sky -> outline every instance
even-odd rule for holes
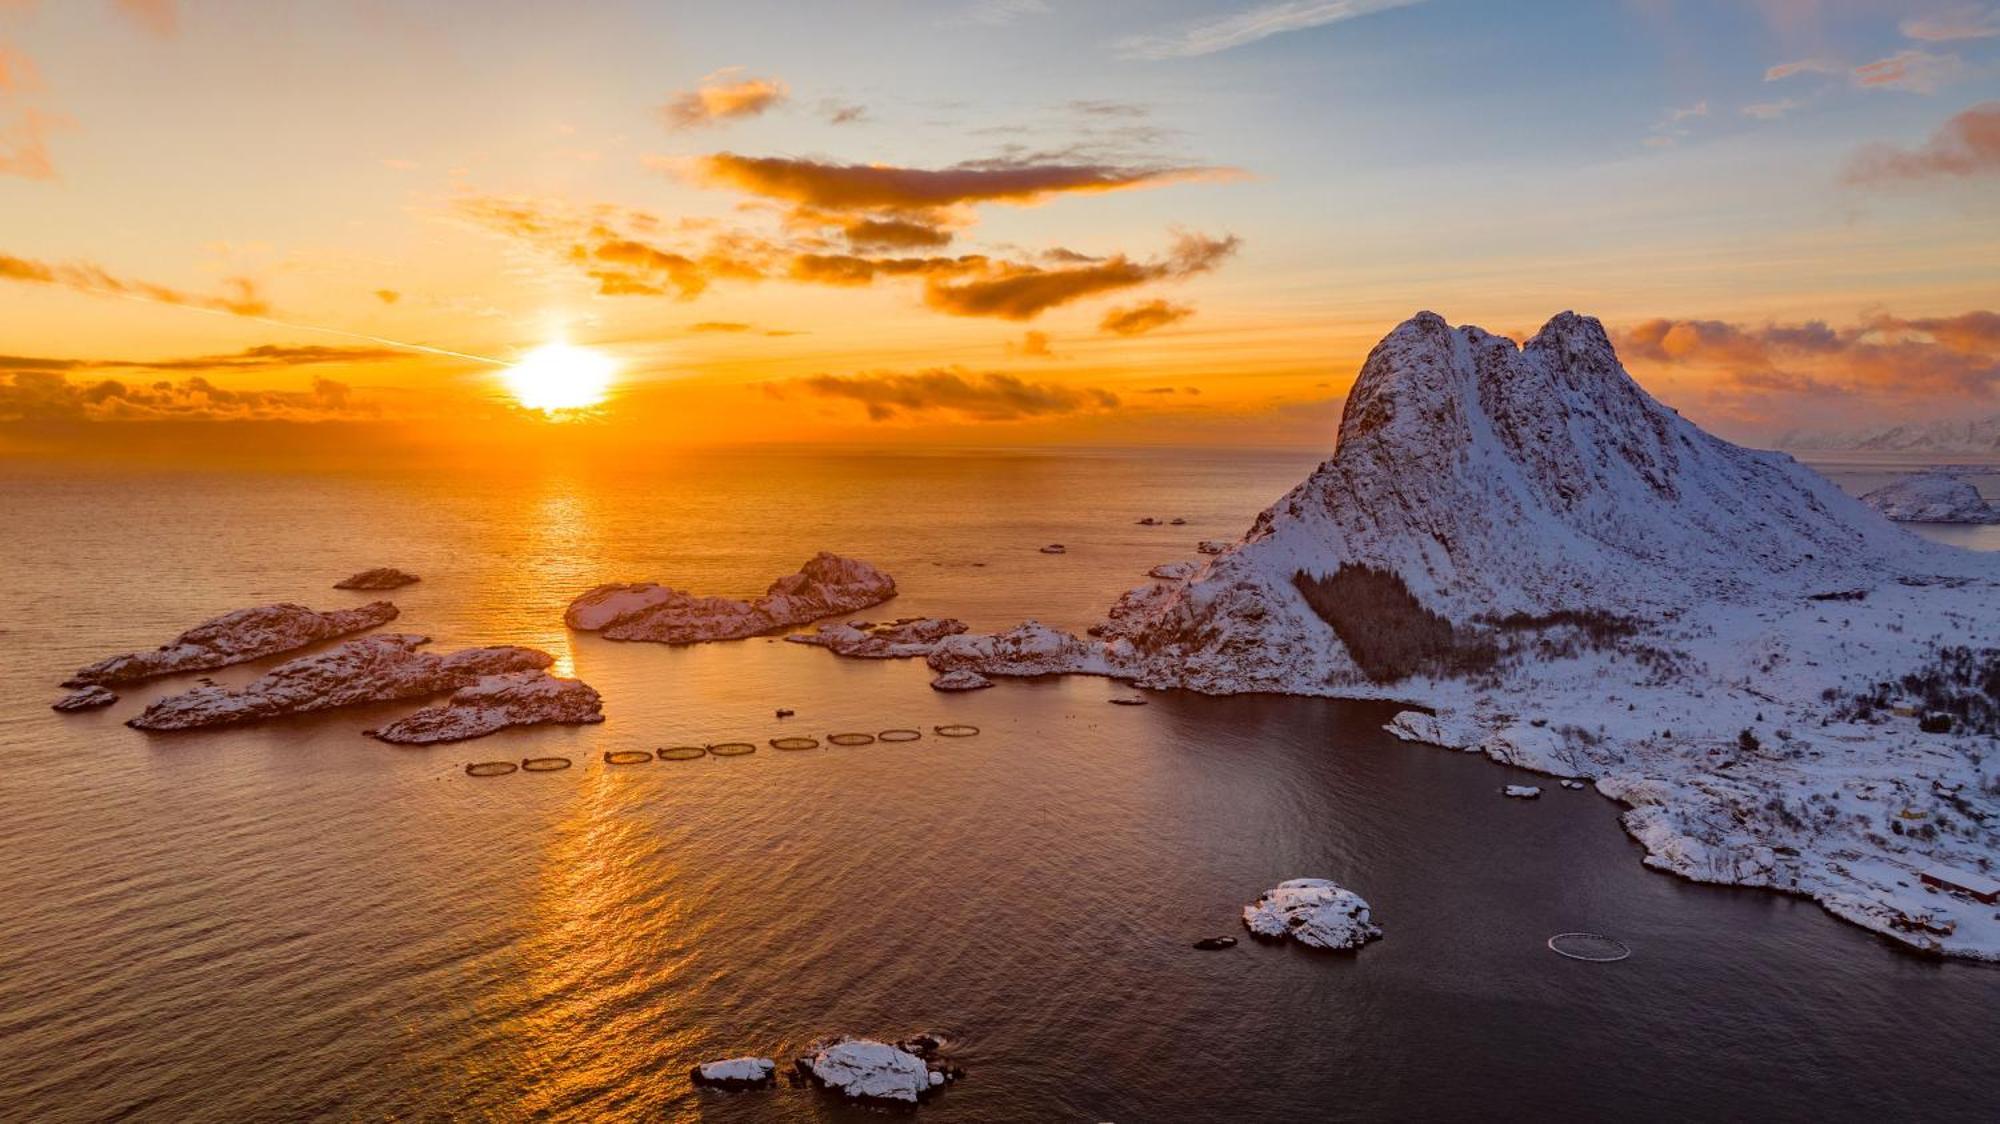
[[[541,444],[612,451],[766,443],[854,446],[1194,445],[1331,448],[1342,398],[1375,340],[1419,309],[1522,339],[1565,308],[1600,317],[1644,386],[1704,426],[1752,444],[2000,410],[2000,3],[1846,0],[860,0],[825,4],[498,0],[0,0],[0,456],[282,461],[318,448],[455,455]],[[554,340],[613,366],[605,395],[578,409],[537,410],[514,365]]]

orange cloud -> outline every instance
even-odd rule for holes
[[[1120,405],[1117,395],[1103,389],[1030,382],[1009,374],[992,372],[974,374],[955,367],[908,374],[876,373],[843,377],[823,375],[772,386],[781,397],[789,386],[818,396],[848,399],[863,404],[871,420],[887,421],[905,412],[947,411],[973,420],[990,422],[1115,409]]]
[[[698,88],[675,95],[660,111],[669,128],[680,130],[708,126],[729,120],[757,116],[788,100],[788,90],[784,83],[769,79],[748,78],[738,81],[706,81]]]
[[[1935,93],[1943,85],[1957,77],[1963,70],[1962,62],[1957,55],[1936,55],[1920,50],[1906,49],[1892,56],[1855,67],[1851,73],[1852,82],[1859,88],[1893,90],[1924,94]]]
[[[1229,170],[1203,167],[1123,167],[1099,164],[1056,164],[995,160],[928,169],[869,164],[844,164],[778,157],[749,157],[726,152],[698,158],[691,173],[698,182],[831,211],[930,211],[944,207],[985,202],[1034,203],[1058,194],[1117,191],[1235,174]]]
[[[1988,399],[2000,388],[2000,314],[1982,310],[1946,317],[1910,318],[1881,315],[1839,330],[1822,321],[1754,326],[1721,321],[1655,319],[1619,332],[1617,348],[1627,359],[1707,368],[1718,372],[1726,389],[1926,399],[1933,406],[1939,398]]]
[[[1935,14],[1906,19],[1899,26],[1899,30],[1910,39],[1937,42],[1980,39],[2000,37],[2000,6],[1983,8],[1978,4],[1964,4]]]
[[[148,32],[163,37],[170,37],[176,32],[178,23],[178,0],[114,0],[115,7]]]
[[[2000,171],[2000,100],[1976,105],[1950,118],[1922,145],[1911,150],[1890,144],[1869,145],[1858,152],[1847,168],[1845,179],[1853,184],[1877,184],[1989,175]]]
[[[243,277],[225,280],[226,293],[222,295],[193,294],[148,282],[121,278],[91,263],[50,263],[13,257],[0,252],[0,280],[56,286],[93,294],[123,296],[165,304],[209,309],[247,316],[266,316],[271,310],[253,282]]]
[[[1158,299],[1131,308],[1115,308],[1107,312],[1100,324],[1100,331],[1123,336],[1137,336],[1185,319],[1193,315],[1193,308]]]
[[[178,382],[159,381],[148,385],[129,385],[114,379],[76,384],[60,373],[45,371],[15,371],[0,387],[0,422],[125,421],[309,421],[376,417],[373,405],[355,402],[347,385],[327,378],[315,379],[309,391],[227,390],[197,376]]]
[[[55,178],[55,169],[47,145],[47,135],[51,129],[66,124],[68,119],[28,106],[14,122],[0,127],[0,175],[14,175],[29,179],[46,180]]]
[[[354,364],[398,361],[412,358],[408,351],[384,347],[348,347],[266,344],[226,354],[146,360],[95,358],[53,358],[0,355],[0,372],[123,369],[131,370],[228,372],[327,364]]]
[[[1181,236],[1167,258],[1144,263],[1119,255],[1097,262],[1061,268],[1048,268],[1004,262],[994,263],[969,280],[957,281],[932,277],[926,284],[925,303],[936,310],[962,316],[987,316],[1017,320],[1031,319],[1047,309],[1088,297],[1129,288],[1160,279],[1182,278],[1211,270],[1236,251],[1240,241],[1233,236],[1215,240],[1193,234]]]

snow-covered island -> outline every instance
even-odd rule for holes
[[[1986,500],[1972,483],[1958,476],[1942,472],[1926,472],[1911,475],[1863,495],[1861,501],[1893,520],[1911,522],[1969,524],[2000,524],[2000,508]]]
[[[818,1087],[858,1101],[888,1104],[915,1104],[930,1097],[958,1075],[958,1069],[932,1061],[936,1048],[925,1049],[929,1039],[892,1044],[864,1038],[844,1038],[815,1045],[796,1062],[797,1071]]]
[[[690,1080],[698,1086],[736,1091],[770,1087],[775,1084],[775,1062],[769,1058],[745,1056],[702,1063],[691,1069]]]
[[[654,583],[617,583],[601,585],[574,599],[564,614],[570,628],[597,632],[609,639],[684,644],[744,638],[779,631],[876,605],[896,595],[894,579],[867,563],[822,551],[793,574],[775,580],[763,596],[752,601],[695,595]]]
[[[1382,929],[1373,923],[1369,904],[1356,893],[1327,879],[1301,878],[1282,882],[1243,910],[1243,922],[1253,936],[1269,940],[1294,940],[1309,947],[1341,950],[1356,949],[1382,936]]]
[[[384,727],[363,732],[391,744],[424,745],[454,742],[485,736],[510,727],[550,724],[587,725],[603,722],[600,693],[580,680],[557,677],[539,669],[484,676],[454,692],[445,702],[419,710]]]
[[[2000,557],[1932,544],[1903,530],[1786,455],[1741,448],[1712,436],[1653,399],[1626,374],[1596,319],[1561,313],[1524,345],[1424,312],[1396,328],[1372,351],[1346,403],[1334,456],[1257,518],[1240,542],[1201,544],[1213,557],[1189,579],[1159,581],[1126,594],[1087,640],[1031,622],[997,635],[951,634],[924,655],[934,669],[987,675],[1102,674],[1157,688],[1391,699],[1411,704],[1392,732],[1563,778],[1582,778],[1629,807],[1622,819],[1654,867],[1694,879],[1808,895],[1836,914],[1924,952],[2000,960],[2000,919],[1990,905],[1919,882],[1921,870],[1943,864],[1990,877],[2000,866],[2000,706],[1986,686],[2000,670]]]
[[[115,655],[79,669],[62,686],[73,688],[132,683],[173,674],[212,670],[283,653],[380,626],[396,618],[398,611],[390,602],[378,601],[352,609],[319,612],[291,602],[236,610],[194,626],[158,649]]]

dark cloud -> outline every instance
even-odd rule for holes
[[[1123,336],[1137,336],[1193,316],[1194,308],[1157,299],[1136,306],[1109,310],[1100,323],[1100,331]]]
[[[51,263],[14,257],[0,252],[0,280],[54,286],[103,295],[126,296],[168,304],[209,309],[247,316],[266,316],[271,310],[252,281],[241,277],[224,281],[225,294],[220,295],[193,294],[148,282],[118,277],[96,265],[88,263]]]
[[[713,125],[724,121],[760,115],[788,99],[788,90],[784,83],[773,79],[747,78],[737,80],[717,76],[693,90],[678,93],[659,110],[669,128],[679,130]]]
[[[953,238],[952,232],[929,223],[896,219],[877,219],[865,218],[849,221],[843,225],[843,233],[852,247],[862,251],[929,249],[938,248],[949,244]]]
[[[1131,288],[1157,280],[1183,278],[1213,269],[1236,250],[1240,241],[1233,236],[1215,240],[1195,234],[1181,234],[1167,258],[1143,262],[1117,255],[1098,262],[1059,268],[1051,268],[996,262],[980,275],[962,280],[932,278],[926,283],[925,300],[930,307],[955,315],[993,317],[1018,320],[1031,319],[1050,308],[1100,294]]]
[[[749,324],[739,322],[719,321],[704,321],[691,324],[688,330],[693,333],[714,333],[719,334],[748,332],[753,327]]]
[[[2000,100],[1978,104],[1950,118],[1923,144],[1913,149],[1887,144],[1874,144],[1861,149],[1847,167],[1846,178],[1849,183],[1871,185],[1993,175],[2000,172]]]
[[[286,368],[309,365],[378,363],[410,359],[408,351],[383,347],[341,347],[306,345],[259,345],[235,353],[147,360],[96,358],[53,358],[0,355],[0,371],[65,371],[104,370],[229,372]]]
[[[827,123],[835,126],[855,123],[867,118],[867,108],[861,104],[845,103],[829,99],[820,102],[820,110]]]
[[[975,373],[956,368],[926,370],[911,374],[874,373],[852,376],[823,375],[782,384],[778,388],[796,387],[816,396],[849,399],[863,404],[871,420],[886,421],[902,413],[951,412],[976,421],[1002,421],[1114,409],[1120,404],[1116,395],[1103,389],[1030,382],[1013,375],[996,372]]]
[[[160,381],[142,385],[112,379],[78,383],[55,371],[17,370],[0,383],[0,422],[127,421],[293,421],[350,420],[376,416],[374,407],[354,402],[348,385],[327,378],[316,378],[308,391],[228,390],[198,376],[176,382]]]

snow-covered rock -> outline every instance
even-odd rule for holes
[[[104,707],[115,703],[119,696],[105,687],[97,685],[88,685],[75,690],[52,705],[52,709],[61,712],[73,712]]]
[[[1927,472],[1909,476],[1863,495],[1861,500],[1890,519],[1905,522],[1976,524],[2000,523],[2000,507],[1989,503],[1972,483],[1960,477],[1940,472]]]
[[[968,625],[956,619],[906,618],[892,623],[865,625],[848,622],[820,626],[815,634],[798,633],[787,635],[785,641],[823,647],[841,656],[872,659],[917,658],[927,656],[943,638],[966,632]]]
[[[2000,412],[1982,417],[1954,418],[1927,422],[1909,423],[1859,432],[1836,433],[1796,431],[1785,436],[1779,444],[1787,449],[1987,456],[2000,454]]]
[[[428,638],[404,634],[379,634],[346,641],[324,651],[286,661],[239,689],[206,685],[158,700],[126,723],[135,728],[161,732],[261,720],[328,709],[421,697],[456,690],[490,675],[544,669],[554,662],[548,654],[533,649],[509,646],[473,648],[442,656],[422,649]]]
[[[798,1061],[798,1069],[820,1087],[862,1101],[916,1104],[944,1085],[948,1077],[918,1054],[888,1043],[867,1039],[845,1038],[816,1046]]]
[[[379,601],[351,609],[319,612],[298,604],[282,603],[237,610],[199,624],[157,649],[113,656],[80,669],[62,685],[73,688],[95,684],[110,685],[136,682],[167,675],[216,669],[291,651],[308,645],[377,627],[399,615],[393,603]]]
[[[1232,544],[1221,540],[1203,540],[1197,543],[1197,552],[1204,555],[1219,555],[1227,551]]]
[[[1382,936],[1382,929],[1373,923],[1368,903],[1357,894],[1327,879],[1304,878],[1284,881],[1243,910],[1243,923],[1254,936],[1275,939],[1293,939],[1311,947],[1331,949],[1355,949]]]
[[[397,589],[420,581],[419,576],[393,567],[378,567],[359,572],[335,584],[333,588],[347,590],[377,591]]]
[[[560,678],[538,670],[489,675],[454,692],[444,703],[422,709],[386,726],[365,733],[385,742],[412,745],[445,743],[480,737],[509,727],[545,724],[583,725],[603,722],[600,694],[580,680]]]
[[[961,669],[940,674],[932,679],[930,685],[933,690],[947,693],[979,690],[994,686],[993,681],[985,676],[973,671]]]
[[[1014,677],[1074,673],[1109,674],[1113,660],[1104,647],[1031,620],[1009,630],[995,634],[967,634],[950,636],[937,643],[926,658],[932,668],[940,672],[971,670],[984,674]]]
[[[1503,795],[1513,798],[1526,799],[1534,799],[1540,797],[1542,790],[1537,786],[1508,784],[1502,790]]]
[[[690,1078],[696,1085],[731,1090],[741,1090],[767,1087],[775,1084],[775,1063],[773,1059],[756,1057],[739,1057],[702,1063],[691,1069]]]
[[[886,601],[896,594],[895,582],[870,564],[822,552],[806,563],[798,572],[773,581],[764,596],[752,601],[699,596],[651,583],[603,584],[574,599],[564,615],[570,627],[586,631],[597,631],[609,639],[684,644],[743,638],[800,626],[827,617],[848,613]]]

